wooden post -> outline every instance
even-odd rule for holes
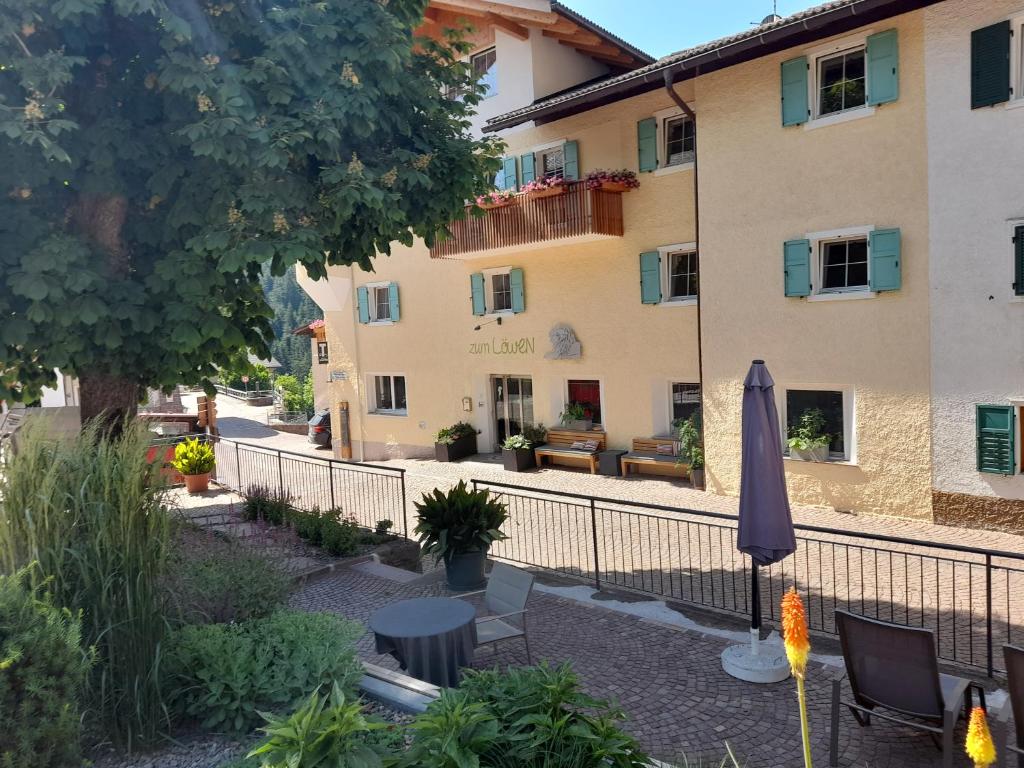
[[[346,400],[339,403],[339,433],[338,437],[340,441],[341,451],[341,459],[352,459],[352,448],[350,434],[350,421],[349,404]]]

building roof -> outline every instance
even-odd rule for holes
[[[641,62],[649,64],[655,61],[654,57],[629,43],[611,32],[602,26],[597,24],[558,0],[551,0],[551,7],[553,11],[567,18],[585,29],[602,37],[610,43],[628,52]]]
[[[529,105],[489,119],[484,129],[490,132],[504,129],[532,120],[546,122],[664,86],[666,74],[677,80],[695,76],[753,59],[790,47],[835,34],[934,3],[940,0],[834,0],[781,18],[769,18],[752,29],[670,54],[642,67],[580,86],[539,100]]]

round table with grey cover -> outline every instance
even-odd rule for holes
[[[460,668],[471,665],[477,640],[475,619],[476,609],[472,604],[459,599],[435,597],[403,600],[375,611],[370,618],[369,625],[375,636],[377,652],[391,654],[406,672],[415,678],[444,687],[458,686]]]

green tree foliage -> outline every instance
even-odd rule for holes
[[[311,376],[307,375],[303,381],[291,374],[285,374],[277,377],[275,384],[282,392],[284,410],[289,411],[304,412],[311,417],[314,409],[314,395]]]
[[[274,314],[271,325],[275,337],[270,343],[270,352],[282,364],[281,373],[295,375],[300,381],[309,377],[312,362],[311,343],[308,336],[294,336],[293,330],[323,317],[322,311],[301,288],[296,280],[294,270],[287,270],[284,275],[276,276],[265,268],[262,283],[267,302]]]
[[[241,348],[268,357],[272,317],[259,280],[265,263],[274,276],[301,262],[313,278],[325,277],[327,264],[358,264],[370,270],[374,256],[422,235],[429,243],[472,197],[489,189],[498,148],[471,136],[469,118],[481,91],[462,56],[468,47],[453,36],[446,44],[415,37],[427,0],[202,0],[0,0],[0,326],[0,399],[31,400],[58,368],[80,378],[83,418],[134,407],[141,388],[206,382]],[[452,91],[470,92],[459,100],[444,96]]]

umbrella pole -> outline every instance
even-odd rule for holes
[[[759,582],[758,567],[757,563],[752,563],[751,574],[751,592],[752,606],[751,627],[750,631],[751,635],[751,649],[754,656],[758,655],[759,645],[759,639],[761,624],[761,606]]]

